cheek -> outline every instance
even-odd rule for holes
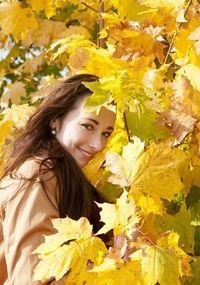
[[[89,136],[87,135],[86,134],[82,128],[75,128],[77,129],[72,128],[65,131],[63,135],[63,140],[67,146],[68,145],[72,147],[75,146],[76,146],[82,143],[83,143],[88,140]]]

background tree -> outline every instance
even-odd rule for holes
[[[100,81],[86,84],[94,93],[86,102],[86,110],[98,113],[102,105],[117,112],[116,128],[105,151],[97,156],[84,170],[89,179],[97,188],[108,202],[117,202],[103,205],[102,220],[106,223],[99,233],[105,233],[112,229],[115,235],[114,244],[110,241],[109,253],[105,256],[107,250],[103,242],[92,234],[92,228],[84,218],[74,222],[67,218],[53,222],[59,233],[49,239],[36,251],[41,253],[41,261],[36,270],[35,279],[45,280],[51,277],[60,278],[68,272],[67,284],[182,284],[200,284],[200,182],[199,178],[200,166],[200,8],[199,0],[112,0],[108,1],[86,0],[82,2],[77,0],[41,0],[12,1],[0,1],[1,51],[0,73],[1,77],[0,149],[1,157],[1,172],[13,140],[23,129],[29,115],[41,102],[43,98],[65,78],[73,74],[86,72],[100,76]],[[131,237],[135,230],[140,233],[135,243],[131,243]],[[69,233],[67,229],[69,225],[81,230]],[[116,240],[119,234],[124,237],[119,247]],[[53,262],[57,256],[61,263],[55,268]],[[67,245],[62,243],[71,240]]]

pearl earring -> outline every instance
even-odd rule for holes
[[[52,128],[51,130],[51,134],[55,136],[56,134],[56,128]]]

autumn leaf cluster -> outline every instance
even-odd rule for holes
[[[96,156],[84,169],[84,173],[106,201],[101,207],[101,218],[105,225],[95,234],[86,217],[74,222],[68,218],[52,221],[58,233],[46,238],[46,242],[36,250],[41,260],[35,271],[35,280],[64,279],[67,284],[170,284],[197,285],[200,281],[200,182],[199,178],[200,168],[200,4],[198,0],[87,0],[83,1],[73,0],[44,1],[31,0],[11,1],[1,0],[0,5],[0,38],[1,42],[0,83],[0,135],[1,173],[13,141],[22,132],[29,116],[48,94],[66,78],[74,74],[89,73],[99,76],[100,80],[96,82],[84,83],[94,93],[86,101],[85,110],[98,114],[102,106],[116,112],[117,118],[114,131],[104,151]],[[103,242],[102,235],[109,235],[109,241]]]

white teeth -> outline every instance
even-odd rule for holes
[[[92,157],[92,154],[90,154],[79,148],[80,151],[89,157]]]

